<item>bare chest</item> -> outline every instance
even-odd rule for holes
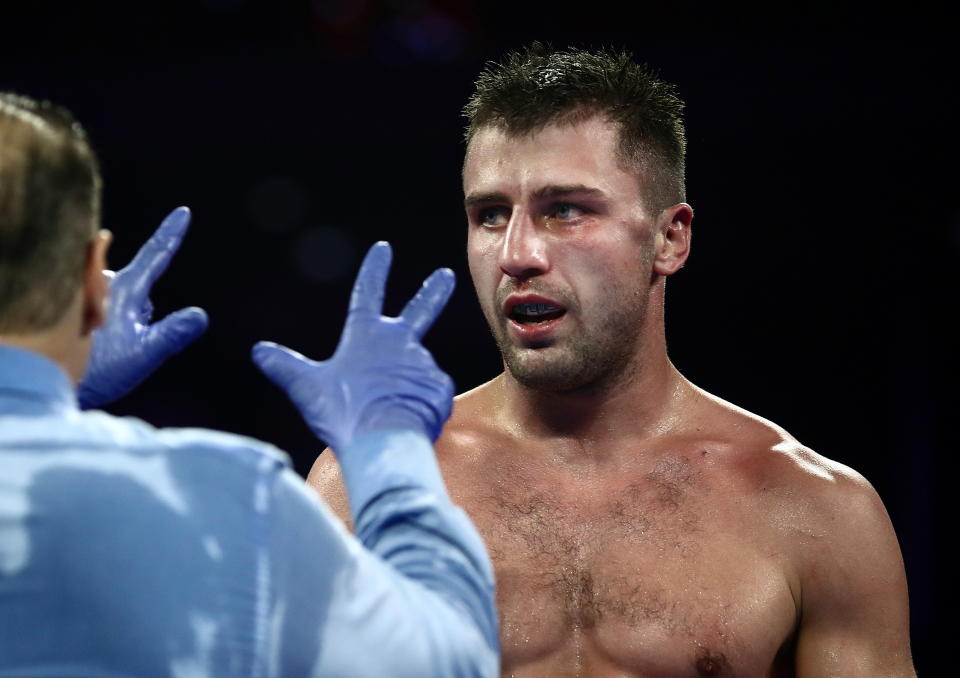
[[[776,550],[764,539],[760,516],[752,516],[705,477],[704,472],[684,457],[669,457],[644,472],[610,476],[550,474],[494,473],[468,487],[450,481],[451,492],[470,514],[487,543],[496,569],[504,675],[775,676],[777,655],[794,628],[795,607]]]

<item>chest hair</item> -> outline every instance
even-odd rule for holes
[[[672,631],[691,630],[698,624],[693,612],[677,600],[674,586],[665,584],[662,572],[669,571],[673,577],[682,577],[695,566],[701,547],[705,495],[709,493],[698,470],[683,456],[665,456],[646,472],[583,484],[555,482],[512,471],[495,479],[495,490],[480,498],[479,523],[498,571],[498,582],[506,595],[526,595],[544,605],[557,606],[570,626],[589,629],[606,619],[637,627],[652,623]]]

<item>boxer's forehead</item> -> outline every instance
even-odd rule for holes
[[[504,194],[515,198],[542,190],[548,186],[581,186],[598,189],[610,195],[635,194],[637,189],[636,176],[619,163],[618,149],[619,137],[617,126],[598,117],[584,120],[554,123],[532,132],[516,135],[494,126],[481,127],[472,138],[468,147],[463,170],[463,186],[466,199],[480,195]]]

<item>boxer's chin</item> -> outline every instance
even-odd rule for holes
[[[587,341],[568,338],[564,341],[543,348],[531,348],[519,347],[507,341],[498,342],[507,369],[514,378],[525,387],[536,390],[561,393],[602,388],[616,381],[626,373],[632,350],[622,342]]]

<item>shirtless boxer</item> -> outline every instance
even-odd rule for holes
[[[684,202],[682,104],[672,88],[623,56],[610,53],[556,52],[537,44],[484,71],[465,110],[469,121],[463,179],[468,227],[468,261],[477,293],[506,365],[501,376],[460,396],[436,449],[450,493],[475,521],[490,550],[496,571],[504,676],[703,676],[914,677],[909,646],[907,590],[898,543],[884,507],[869,483],[855,471],[812,452],[776,425],[707,393],[683,378],[666,355],[663,314],[665,279],[682,267],[690,251],[692,208]],[[348,507],[332,455],[321,455],[308,480],[345,518]]]

